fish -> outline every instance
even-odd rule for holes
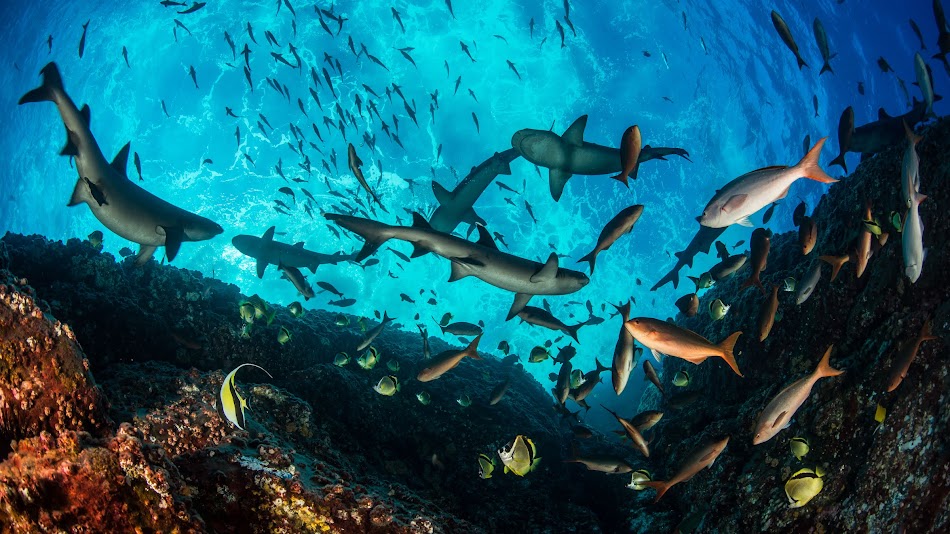
[[[304,314],[304,310],[302,305],[298,302],[292,302],[288,307],[289,311],[293,317],[298,318]]]
[[[701,225],[711,227],[725,227],[735,224],[750,226],[749,216],[769,204],[786,196],[788,190],[794,182],[803,177],[822,183],[833,183],[837,181],[826,174],[819,164],[818,159],[822,148],[827,138],[823,136],[799,163],[792,167],[773,166],[750,172],[731,181],[715,194],[704,209],[702,215],[696,219]]]
[[[400,368],[400,365],[398,361],[399,360],[391,359],[387,361],[387,368],[392,372],[398,372]]]
[[[926,118],[926,104],[914,100],[912,108],[905,114],[895,117],[888,115],[883,109],[879,110],[879,120],[856,128],[852,134],[848,151],[866,154],[875,154],[899,143],[905,138],[905,130],[903,125],[905,121],[911,129]]]
[[[379,354],[374,347],[370,347],[369,349],[363,352],[357,360],[357,364],[364,370],[370,370],[375,367],[379,360]]]
[[[292,336],[289,330],[285,326],[281,326],[278,332],[277,340],[281,345],[285,344],[291,340]]]
[[[800,461],[806,456],[810,449],[809,443],[805,438],[796,436],[789,441],[790,449],[793,456],[799,461]]]
[[[703,289],[707,289],[715,283],[712,277],[711,273],[707,272],[702,274],[699,278],[693,277],[687,277],[693,281],[696,287],[696,292]]]
[[[793,277],[787,277],[783,282],[782,290],[786,292],[794,292],[796,289],[796,279]]]
[[[85,48],[86,38],[88,26],[91,21],[87,19],[87,22],[82,25],[83,30],[79,44],[78,51],[79,55],[80,60],[83,56]]]
[[[431,363],[418,373],[417,378],[420,382],[427,382],[438,379],[444,374],[458,366],[461,361],[466,357],[478,360],[482,359],[477,352],[478,344],[482,336],[480,333],[466,348],[460,351],[453,350],[445,351],[433,357]]]
[[[699,299],[697,293],[691,293],[681,297],[675,302],[675,306],[687,317],[694,317],[698,312]]]
[[[691,381],[691,378],[688,372],[684,371],[678,371],[674,376],[672,380],[672,385],[679,387],[685,387],[689,385]]]
[[[326,218],[363,237],[367,242],[356,257],[357,261],[362,260],[389,239],[394,238],[411,242],[414,246],[413,257],[429,252],[451,260],[452,271],[450,282],[469,276],[474,276],[494,286],[517,293],[506,320],[516,316],[534,295],[549,295],[568,294],[578,291],[589,283],[589,278],[582,273],[558,267],[558,257],[553,252],[544,264],[500,252],[486,229],[478,225],[479,243],[472,243],[460,238],[436,231],[417,213],[413,213],[413,223],[412,227],[392,226],[367,219],[339,214],[326,213]]]
[[[626,322],[625,326],[637,341],[653,352],[656,358],[661,353],[680,358],[698,365],[710,357],[721,357],[738,376],[743,376],[739,369],[733,354],[734,345],[742,332],[734,332],[719,344],[715,345],[696,333],[664,321],[645,317],[637,317]]]
[[[481,326],[472,323],[464,322],[457,322],[442,326],[441,323],[439,326],[442,331],[443,335],[447,333],[458,336],[475,336],[481,334],[483,330]]]
[[[850,254],[844,254],[839,256],[827,255],[819,256],[819,260],[823,261],[832,266],[832,272],[830,281],[834,281],[839,273],[842,266],[850,260]]]
[[[591,252],[578,260],[578,263],[583,262],[588,262],[591,269],[591,274],[593,274],[596,258],[599,253],[610,248],[620,237],[632,231],[633,227],[643,213],[644,205],[637,204],[624,209],[608,222],[602,230],[595,246]]]
[[[813,95],[813,106],[815,113],[815,118],[819,117],[819,113],[818,108],[819,110],[819,105],[817,95]]]
[[[539,363],[546,360],[550,358],[550,352],[543,347],[539,346],[535,346],[531,351],[528,359],[529,363]]]
[[[719,282],[729,277],[745,265],[747,258],[744,254],[738,254],[736,255],[730,255],[714,266],[708,272],[709,278],[714,282]]]
[[[636,491],[642,491],[648,487],[643,484],[652,480],[651,474],[646,469],[641,469],[632,473],[631,477],[631,481],[627,486],[627,487]]]
[[[282,278],[290,281],[306,301],[315,296],[312,288],[300,271],[294,267],[281,264],[278,267],[282,274]]]
[[[169,262],[175,259],[183,242],[209,240],[225,231],[217,223],[171,204],[146,191],[128,179],[126,172],[130,144],[124,145],[110,165],[105,158],[90,128],[88,106],[81,112],[66,92],[57,65],[51,62],[42,69],[43,82],[41,86],[28,92],[19,100],[19,104],[47,101],[56,103],[68,133],[68,140],[61,154],[73,156],[79,176],[68,205],[87,204],[95,217],[107,228],[121,237],[141,245],[136,261],[136,265],[142,265],[150,259],[158,246],[165,246],[165,255]]]
[[[766,210],[763,216],[762,220],[762,224],[767,224],[771,218],[774,212],[774,209],[778,204],[773,202]]]
[[[817,223],[810,216],[804,216],[801,220],[798,233],[802,254],[806,256],[813,250],[817,240]]]
[[[911,365],[916,358],[920,345],[924,342],[940,339],[932,334],[932,324],[930,320],[926,320],[923,325],[920,332],[917,336],[904,340],[899,344],[889,377],[886,392],[893,392],[901,383],[906,376]]]
[[[884,420],[885,420],[887,411],[885,407],[879,402],[876,407],[874,419],[879,424],[883,424]]]
[[[473,209],[474,204],[493,180],[500,175],[512,175],[510,164],[521,155],[513,148],[495,154],[472,169],[466,177],[457,185],[453,191],[449,191],[433,179],[432,186],[433,193],[439,205],[429,219],[429,225],[438,232],[452,233],[462,221],[471,225],[479,224],[483,226],[487,224]]]
[[[300,242],[290,245],[273,240],[276,228],[272,226],[260,237],[240,234],[232,238],[232,244],[239,252],[256,260],[256,271],[259,278],[263,278],[267,266],[282,264],[289,267],[300,268],[307,268],[314,274],[318,267],[325,264],[337,264],[344,261],[353,261],[355,254],[344,254],[340,253],[328,254],[319,253],[304,249],[304,243]]]
[[[638,125],[634,125],[625,130],[621,140],[620,156],[621,160],[621,172],[611,178],[615,179],[628,186],[628,178],[631,177],[635,180],[637,179],[639,159],[642,146],[641,134]]]
[[[417,400],[422,404],[426,406],[431,403],[431,396],[427,391],[422,391],[416,394]]]
[[[418,325],[423,344],[423,359],[430,359],[431,355],[428,339],[428,335],[427,328],[423,325]]]
[[[790,384],[774,397],[762,411],[757,418],[752,445],[758,445],[769,440],[789,425],[796,412],[808,398],[814,385],[822,378],[840,376],[844,371],[832,368],[829,361],[834,345],[830,345],[813,373]]]
[[[781,38],[790,51],[792,51],[798,63],[799,69],[809,65],[801,58],[798,46],[787,25],[782,17],[774,10],[771,13],[771,17],[773,25]]]
[[[491,392],[489,398],[489,405],[495,405],[502,400],[510,385],[512,378],[511,374],[507,379],[501,383],[495,386]]]
[[[675,485],[689,480],[701,470],[712,465],[728,444],[730,437],[728,436],[720,440],[698,447],[692,451],[682,466],[673,477],[666,481],[651,481],[643,482],[643,485],[656,490],[657,494],[654,502],[658,502],[669,489]]]
[[[478,459],[478,465],[479,467],[478,474],[481,479],[488,479],[492,477],[492,474],[496,466],[494,459],[485,454],[479,454]]]
[[[750,248],[751,248],[751,258],[752,274],[740,287],[740,291],[748,287],[755,286],[759,288],[764,296],[766,291],[760,279],[760,273],[766,269],[768,256],[770,249],[772,232],[764,228],[756,228],[752,233]]]
[[[914,33],[918,39],[920,43],[920,49],[926,49],[926,46],[923,37],[919,28],[917,24],[913,19],[909,19],[909,23]]]
[[[901,199],[906,209],[909,210],[913,207],[915,194],[919,189],[920,182],[919,169],[919,157],[916,151],[916,146],[922,140],[921,136],[916,135],[906,122],[903,122],[906,142],[901,168]]]
[[[674,288],[678,287],[679,278],[678,273],[685,266],[692,267],[694,256],[700,252],[707,253],[712,245],[725,231],[727,227],[717,228],[710,228],[699,224],[699,228],[684,251],[673,253],[677,260],[672,269],[657,282],[650,290],[655,291],[659,288],[668,283],[672,283]]]
[[[239,393],[236,388],[235,381],[235,376],[238,370],[246,366],[255,367],[265,372],[269,377],[274,378],[268,371],[258,365],[250,363],[245,363],[240,365],[230,372],[224,379],[219,392],[218,401],[218,412],[230,423],[243,431],[246,423],[245,416],[245,411],[247,408],[247,402]]]
[[[188,8],[182,11],[176,12],[179,14],[188,14],[193,13],[205,7],[206,2],[193,2],[193,4]]]
[[[376,392],[384,396],[392,396],[401,389],[397,377],[392,375],[388,375],[381,378],[377,384],[373,388]]]
[[[388,323],[395,319],[389,317],[387,313],[384,312],[383,317],[379,325],[378,325],[368,332],[361,342],[357,345],[356,350],[361,351],[370,346],[370,345],[382,331]]]
[[[935,96],[931,78],[926,64],[919,53],[915,53],[914,60],[914,66],[916,81],[921,91],[923,98],[923,102],[925,106],[925,116],[934,116],[933,107]]]
[[[640,413],[630,419],[630,423],[641,433],[649,430],[655,426],[663,417],[663,412],[653,410],[649,410]]]
[[[553,391],[555,398],[559,404],[563,405],[566,401],[570,390],[570,382],[572,370],[572,364],[568,361],[562,364],[558,374],[555,387]]]
[[[633,338],[623,325],[629,318],[631,307],[629,300],[623,304],[615,307],[622,321],[617,341],[615,345],[611,369],[612,384],[617,395],[620,395],[625,388],[631,372],[636,365],[636,359],[634,349],[634,342]]]
[[[758,315],[758,327],[759,341],[764,342],[769,335],[774,324],[779,302],[778,299],[778,286],[773,284],[771,296],[763,302]]]
[[[540,462],[541,458],[537,456],[536,446],[532,440],[523,435],[519,435],[507,444],[496,451],[504,467],[504,474],[512,473],[520,477],[524,477],[527,474],[536,469]]]
[[[464,408],[468,407],[472,404],[472,400],[470,396],[466,394],[460,394],[456,400],[459,405]]]
[[[376,193],[371,189],[366,180],[360,167],[361,167],[363,163],[357,155],[354,147],[351,142],[348,146],[348,161],[349,167],[359,183],[362,187],[381,208],[383,206]]]
[[[858,235],[853,253],[855,264],[856,278],[861,278],[865,271],[871,254],[871,247],[872,233],[867,227],[867,223],[862,224]],[[862,221],[873,221],[872,210],[870,200],[866,199],[863,212]]]
[[[567,325],[546,310],[532,306],[525,306],[518,312],[517,317],[528,324],[539,326],[553,330],[560,331],[568,335],[575,340],[579,342],[577,335],[579,329],[587,324],[586,322],[580,323],[573,325]]]
[[[350,356],[345,352],[338,352],[334,358],[334,365],[339,367],[343,367],[347,365],[350,361]]]
[[[821,276],[821,263],[817,262],[808,275],[799,286],[796,295],[796,305],[800,305],[806,301],[811,296],[819,281]]]
[[[604,409],[614,416],[617,421],[621,424],[626,435],[629,439],[632,445],[645,457],[649,458],[649,448],[646,440],[634,425],[611,410],[601,405]]]
[[[87,236],[90,243],[94,249],[98,250],[102,250],[104,236],[101,230],[96,230],[92,232]]]
[[[805,468],[799,470],[793,474],[785,484],[785,491],[791,508],[799,508],[804,506],[819,493],[823,488],[823,482],[822,477],[824,473],[819,467],[814,470]]]
[[[661,394],[665,395],[665,391],[663,387],[659,377],[655,369],[649,361],[645,360],[643,363],[643,367],[645,378],[646,378],[657,387]]]
[[[575,452],[573,458],[564,461],[567,463],[578,463],[583,465],[590,471],[602,472],[608,474],[623,474],[632,472],[634,470],[631,465],[621,458],[610,455],[588,455],[580,456]]]
[[[828,38],[824,28],[819,18],[815,17],[813,24],[813,28],[817,45],[821,54],[823,62],[823,65],[818,76],[827,72],[834,74],[830,65],[830,60],[838,54],[831,54],[828,42]]]
[[[828,165],[837,165],[841,166],[845,173],[848,174],[847,165],[845,159],[845,155],[850,149],[852,137],[855,131],[854,124],[854,112],[853,107],[849,106],[843,111],[839,120],[838,129],[839,154]]]
[[[709,308],[709,313],[714,322],[723,319],[728,312],[731,306],[725,305],[721,299],[716,299],[710,303]]]

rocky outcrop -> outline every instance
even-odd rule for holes
[[[947,163],[950,122],[943,120],[925,129],[917,149],[920,157],[921,192],[930,197],[919,209],[925,226],[924,242],[929,251],[921,278],[913,285],[903,274],[901,235],[887,222],[892,211],[902,211],[899,195],[903,147],[895,147],[862,163],[854,174],[833,185],[812,214],[819,227],[818,245],[808,257],[802,256],[796,233],[773,235],[767,268],[762,279],[766,286],[781,285],[788,276],[802,281],[821,255],[845,254],[862,226],[861,208],[868,199],[890,239],[874,254],[863,277],[856,278],[852,261],[846,264],[835,281],[829,281],[831,269],[825,264],[816,292],[803,305],[796,305],[794,293],[780,291],[779,318],[765,342],[759,342],[757,316],[765,299],[756,289],[739,289],[749,272],[748,267],[701,295],[700,313],[693,318],[677,317],[677,323],[718,342],[736,330],[745,332],[736,348],[742,379],[715,358],[698,367],[674,358],[665,359],[664,379],[669,390],[699,392],[700,398],[686,409],[668,411],[654,449],[659,477],[670,476],[692,447],[725,434],[733,437],[713,467],[672,490],[642,518],[660,531],[670,530],[690,511],[706,512],[702,530],[730,532],[790,531],[944,532],[950,528],[950,457],[947,344],[950,340],[950,216],[950,168]],[[825,350],[833,343],[832,366],[847,371],[843,376],[820,380],[788,428],[763,444],[752,446],[753,424],[763,408],[784,386],[813,371]],[[927,319],[932,320],[934,333],[945,340],[924,343],[905,381],[892,393],[885,392],[900,341],[916,336]],[[794,471],[820,466],[826,471],[822,492],[803,508],[790,509],[783,487]],[[801,462],[790,453],[789,438],[804,436],[812,449]],[[722,321],[713,321],[706,310],[717,297],[733,307]],[[679,369],[692,374],[692,384],[683,389],[668,384]],[[643,409],[665,405],[653,389],[642,400]],[[887,411],[883,424],[874,421],[879,403]]]

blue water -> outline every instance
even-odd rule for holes
[[[554,23],[565,15],[562,2],[454,1],[456,20],[450,17],[443,1],[397,2],[406,32],[391,17],[390,2],[340,1],[334,9],[348,19],[339,37],[330,37],[320,26],[311,3],[294,2],[298,36],[293,37],[291,12],[274,1],[213,1],[195,14],[179,15],[157,2],[5,1],[0,9],[0,104],[4,112],[0,231],[40,233],[54,239],[82,238],[102,227],[87,207],[65,207],[76,178],[67,158],[56,156],[64,141],[63,126],[52,103],[16,106],[19,96],[39,84],[38,69],[55,59],[71,98],[92,108],[92,130],[108,158],[130,139],[142,162],[143,188],[221,224],[226,232],[210,241],[185,244],[173,265],[202,271],[284,305],[299,298],[272,266],[263,280],[256,278],[254,262],[230,246],[231,237],[240,233],[259,235],[275,224],[283,242],[305,241],[307,248],[327,253],[356,250],[360,240],[334,237],[323,217],[309,218],[299,206],[288,218],[271,209],[283,181],[273,169],[280,158],[288,178],[302,176],[288,124],[294,121],[326,154],[335,149],[340,170],[325,177],[319,153],[307,147],[315,172],[305,187],[317,196],[319,210],[336,211],[337,198],[327,194],[326,178],[339,190],[357,191],[358,185],[346,167],[346,144],[337,131],[322,126],[323,113],[337,120],[328,88],[319,89],[323,110],[309,97],[310,75],[275,62],[268,52],[277,50],[294,63],[286,42],[294,42],[305,65],[322,69],[324,52],[340,60],[344,73],[333,77],[342,107],[357,115],[354,96],[374,100],[386,121],[397,114],[403,149],[392,143],[363,109],[359,129],[377,137],[376,154],[363,145],[352,127],[348,133],[366,163],[363,170],[391,212],[407,220],[403,207],[429,214],[435,206],[431,178],[451,189],[475,165],[509,146],[512,133],[523,128],[563,130],[580,115],[590,114],[585,140],[616,147],[626,126],[639,124],[645,144],[686,148],[692,160],[647,161],[629,190],[604,176],[574,176],[558,204],[550,197],[546,171],[519,159],[501,180],[524,194],[520,198],[491,185],[475,208],[520,256],[543,260],[553,249],[567,256],[561,266],[586,270],[574,261],[592,248],[604,223],[629,204],[645,204],[645,212],[633,231],[600,256],[591,284],[575,295],[549,298],[553,312],[570,325],[589,317],[582,302],[591,299],[596,316],[609,318],[602,305],[635,296],[634,315],[664,318],[675,314],[674,299],[692,289],[685,275],[703,273],[714,261],[706,255],[680,274],[684,284],[648,291],[673,263],[668,254],[683,249],[697,228],[694,219],[717,188],[734,177],[766,165],[792,165],[801,158],[803,136],[830,136],[821,158],[825,166],[837,153],[837,120],[844,107],[854,105],[857,125],[876,119],[879,106],[896,115],[909,107],[894,74],[882,74],[875,61],[883,55],[916,97],[912,58],[919,45],[906,20],[913,17],[922,29],[930,54],[937,45],[931,1],[698,1],[572,1],[570,16],[578,36],[568,28],[563,49]],[[379,265],[365,270],[354,264],[322,267],[309,281],[326,280],[359,302],[347,311],[368,316],[384,310],[414,332],[416,312],[437,332],[431,318],[451,311],[457,320],[487,323],[482,349],[492,350],[505,338],[525,360],[530,348],[561,335],[504,319],[512,295],[471,278],[448,284],[449,262],[430,255],[405,264],[383,248]],[[575,368],[591,369],[595,358],[609,365],[620,322],[617,318],[581,330]],[[825,186],[801,180],[769,223],[776,232],[788,229],[797,196],[815,204]],[[784,16],[810,67],[800,71],[770,23],[771,8]],[[251,44],[252,93],[244,80],[241,55],[234,60],[222,34],[229,32],[239,51],[249,39],[244,27],[250,20],[259,44]],[[834,74],[817,75],[822,64],[812,31],[812,19],[820,17],[832,43]],[[390,103],[382,91],[393,81],[418,105],[419,128],[410,121],[398,96]],[[387,65],[390,72],[347,50],[349,35]],[[438,306],[400,302],[400,292],[418,298],[420,288],[437,292]],[[639,369],[619,404],[633,403],[642,391]],[[525,365],[544,385],[555,366],[547,362]],[[104,250],[115,254],[130,243],[107,231]],[[948,79],[943,67],[929,55],[938,94]],[[265,76],[280,80],[292,93],[289,101],[264,83]],[[267,139],[254,126],[261,111],[276,129]],[[721,238],[730,245],[749,236],[747,228],[732,228]],[[84,21],[91,19],[83,59],[76,53]],[[616,402],[608,384],[597,389],[598,402]],[[431,121],[428,94],[438,90],[440,107]],[[532,224],[522,208],[524,199],[532,205],[539,224]],[[412,46],[415,68],[394,48]],[[304,306],[326,309],[326,292]],[[466,41],[477,62],[469,61],[458,44]],[[317,122],[326,142],[317,141],[309,123]],[[264,39],[269,29],[281,45],[279,51]],[[197,69],[198,90],[188,75],[189,64]],[[191,30],[174,33],[176,17]],[[395,241],[388,244],[407,254],[411,247]],[[513,60],[523,80],[510,71],[505,60]],[[307,107],[308,119],[297,109],[298,96]],[[383,98],[367,97],[365,83]],[[235,125],[242,131],[240,148],[234,138]],[[857,82],[864,81],[866,96],[857,94]],[[534,38],[529,37],[529,19],[535,18]],[[855,154],[847,156],[850,169],[859,161]],[[226,117],[225,105],[243,118]],[[459,75],[463,80],[457,95],[452,90]],[[127,46],[130,69],[120,54]],[[480,134],[470,117],[478,114]]]

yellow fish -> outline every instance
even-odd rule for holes
[[[499,457],[504,465],[504,471],[506,474],[510,472],[518,476],[522,477],[535,469],[540,461],[534,444],[532,440],[522,435],[518,435],[515,439],[497,451]]]
[[[648,487],[643,483],[652,481],[651,474],[646,469],[641,469],[632,473],[631,482],[627,486],[627,487],[636,491],[642,491]]]
[[[385,396],[393,396],[400,388],[397,377],[391,375],[389,376],[385,376],[380,379],[378,383],[373,389],[378,393]]]
[[[479,468],[478,474],[480,478],[484,479],[488,479],[492,477],[492,474],[496,465],[494,459],[485,454],[479,454],[478,460]]]
[[[235,385],[235,375],[238,370],[245,366],[251,366],[260,369],[266,373],[269,377],[274,378],[266,370],[255,364],[249,363],[245,363],[240,365],[229,373],[225,378],[222,384],[219,395],[219,412],[227,420],[236,426],[240,429],[244,430],[245,419],[244,412],[247,407],[247,402],[238,392]]]
[[[790,503],[790,508],[798,508],[804,506],[823,489],[823,482],[822,477],[824,473],[822,469],[816,467],[816,470],[806,469],[802,469],[796,472],[785,484],[785,491]]]
[[[688,372],[682,371],[678,371],[674,376],[672,380],[673,385],[679,387],[685,387],[689,385],[691,381],[691,378]]]
[[[791,453],[795,456],[797,460],[801,461],[804,456],[810,451],[809,443],[805,438],[799,437],[795,437],[790,440],[789,444],[790,444]]]
[[[886,410],[879,402],[876,409],[875,420],[877,423],[882,424],[885,419],[886,415]]]

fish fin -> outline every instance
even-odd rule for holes
[[[437,182],[432,182],[432,188],[433,192],[436,199],[440,205],[444,205],[451,202],[454,197],[453,193],[449,191],[443,186]]]
[[[185,236],[183,227],[159,226],[165,231],[165,254],[168,259],[169,263],[174,260],[178,253]]]
[[[783,411],[779,414],[778,414],[772,423],[771,428],[773,429],[777,427],[780,422],[784,417],[787,413],[787,411]]]
[[[141,245],[139,254],[135,257],[135,265],[139,266],[143,265],[149,261],[152,257],[157,247],[151,246]]]
[[[77,156],[79,152],[77,142],[78,138],[67,126],[66,131],[66,142],[59,154],[62,156]]]
[[[726,203],[722,207],[722,211],[726,213],[732,212],[740,208],[744,204],[748,197],[748,194],[737,194],[739,195],[734,195],[728,199]]]
[[[481,332],[475,338],[468,346],[465,350],[465,355],[473,359],[480,360],[482,359],[477,351],[479,342],[482,336]]]
[[[844,256],[840,258],[832,256],[819,256],[820,260],[825,262],[832,266],[832,273],[830,281],[834,281],[839,273],[841,268],[848,260],[848,256]]]
[[[294,248],[303,249],[304,245],[304,242],[298,242],[293,245]]]
[[[481,225],[476,225],[479,235],[478,239],[477,244],[493,250],[499,250],[496,244],[486,228]]]
[[[735,373],[741,377],[744,375],[739,370],[737,362],[734,355],[734,347],[738,339],[743,333],[739,331],[732,334],[720,343],[718,347],[723,353],[722,357]]]
[[[843,374],[845,371],[833,368],[830,364],[830,356],[834,345],[830,345],[824,354],[817,367],[814,374],[816,377],[820,378],[837,376]]]
[[[552,196],[555,202],[559,201],[568,180],[572,177],[572,173],[558,169],[551,168],[549,171],[549,184]]]
[[[128,159],[130,148],[130,142],[129,142],[121,148],[109,165],[122,176],[127,178],[127,173]]]
[[[800,71],[803,67],[807,67],[808,66],[806,62],[799,56],[797,56],[797,60]]]
[[[571,326],[566,326],[566,333],[571,337],[577,342],[579,343],[579,340],[577,336],[577,331],[582,327],[586,325],[586,323],[581,323]]]
[[[878,119],[881,120],[889,118],[891,118],[889,114],[883,109],[885,108],[879,108],[878,113]]]
[[[612,176],[609,178],[611,178],[618,181],[622,183],[629,188],[628,177],[628,175],[622,171],[617,175]]]
[[[258,278],[262,279],[267,266],[268,262],[262,259],[258,259],[256,266],[256,270]]]
[[[839,165],[844,171],[846,175],[848,172],[847,165],[845,160],[846,150],[841,150],[843,151],[828,164],[830,165]]]
[[[683,250],[679,252],[675,252],[673,255],[680,261],[685,265],[690,268],[692,268],[693,256],[687,256]]]
[[[672,485],[668,482],[664,481],[647,481],[642,483],[642,485],[655,489],[657,492],[657,494],[654,502],[658,502],[669,489]]]
[[[534,275],[530,277],[530,282],[535,283],[539,283],[552,280],[556,277],[558,270],[558,258],[556,253],[552,252],[549,256],[548,260],[545,263]]]
[[[588,116],[587,115],[583,115],[576,120],[571,124],[562,136],[562,139],[566,142],[576,147],[582,146],[584,142],[584,132],[586,128]]]
[[[596,257],[598,251],[595,250],[579,259],[576,263],[584,262],[588,262],[590,266],[591,275],[593,274],[595,265]]]
[[[71,207],[85,202],[91,204],[90,200],[92,200],[91,196],[89,193],[89,189],[83,178],[79,178],[77,181],[67,206]]]
[[[820,71],[819,75],[823,74],[826,72],[834,73],[829,63],[827,62],[826,61]]]
[[[56,91],[63,91],[62,79],[57,66],[55,62],[50,62],[41,70],[42,80],[40,87],[33,89],[22,96],[18,102],[19,105],[26,103],[49,101],[55,102],[55,95]]]
[[[506,318],[506,321],[514,317],[523,310],[523,309],[534,295],[522,293],[516,293],[514,299],[513,303],[510,309]]]
[[[736,221],[736,224],[738,224],[745,227],[750,227],[754,226],[752,222],[750,220],[748,216],[746,216],[741,218]]]
[[[905,134],[905,138],[910,142],[915,145],[916,145],[922,140],[922,136],[917,135],[914,131],[908,124],[905,119],[902,122],[904,128]]]
[[[661,362],[661,357],[664,355],[655,349],[650,349],[652,354],[658,363]]]
[[[91,126],[91,112],[90,108],[88,104],[84,104],[80,110],[80,115],[84,120],[87,126]]]
[[[270,227],[267,231],[265,231],[261,238],[261,240],[265,242],[269,242],[273,241],[273,237],[275,232],[275,226]]]
[[[740,287],[740,291],[752,286],[758,287],[763,294],[766,295],[766,290],[761,282],[760,277],[758,272],[754,272]]]
[[[834,183],[838,181],[826,174],[819,164],[819,157],[823,146],[828,137],[822,137],[816,143],[795,167],[801,176],[822,183]]]
[[[412,222],[411,227],[415,228],[430,229],[432,228],[429,222],[425,218],[424,216],[417,212],[412,212]]]
[[[453,282],[471,275],[472,273],[467,269],[466,265],[470,265],[458,258],[452,258],[450,276],[447,282]]]

